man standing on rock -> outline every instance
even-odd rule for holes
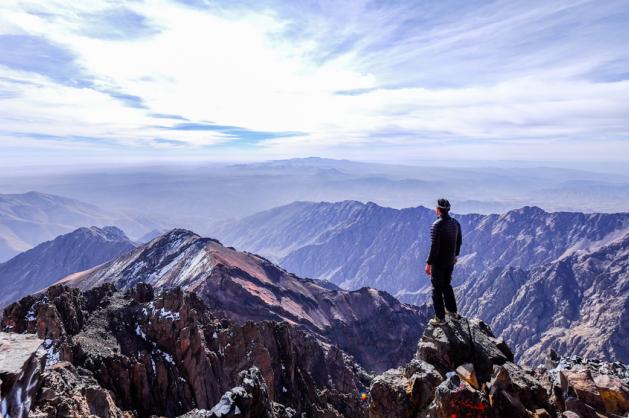
[[[460,223],[449,215],[451,206],[447,199],[441,198],[437,202],[436,213],[438,218],[433,224],[431,230],[431,248],[426,264],[425,271],[427,275],[431,276],[433,305],[435,310],[435,318],[431,319],[430,324],[437,326],[444,325],[446,312],[454,319],[459,319],[454,293],[451,284],[453,269],[459,255],[462,242]]]

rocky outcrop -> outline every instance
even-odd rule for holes
[[[133,251],[91,271],[73,275],[63,282],[86,290],[105,283],[113,283],[120,289],[131,289],[136,283],[147,282],[158,288],[179,286],[200,296],[211,308],[223,311],[236,322],[272,320],[291,323],[333,343],[356,358],[361,365],[370,370],[381,371],[403,364],[412,358],[415,345],[429,316],[428,309],[401,303],[387,293],[368,288],[348,292],[316,280],[302,279],[283,270],[264,258],[225,247],[215,240],[201,237],[189,231],[179,229],[170,232]]]
[[[450,418],[454,416],[495,417],[546,417],[565,416],[596,417],[606,416],[611,417],[624,416],[629,410],[626,404],[629,400],[627,368],[621,363],[610,364],[597,361],[588,362],[581,359],[559,358],[554,352],[547,362],[551,369],[542,366],[534,371],[513,363],[513,355],[505,342],[496,337],[485,323],[476,319],[447,320],[447,326],[439,327],[428,326],[419,342],[415,358],[404,368],[390,370],[374,378],[370,387],[369,406],[369,417],[376,418],[392,416],[401,417],[428,417]]]
[[[155,292],[150,285],[139,284],[125,292],[117,291],[110,283],[85,292],[60,285],[49,288],[44,294],[26,298],[4,310],[3,328],[17,333],[32,332],[50,341],[40,387],[33,397],[31,406],[34,416],[81,416],[90,415],[118,417],[129,415],[141,416],[178,416],[193,410],[215,412],[224,408],[239,409],[243,416],[266,416],[261,411],[276,414],[306,413],[310,416],[360,417],[365,415],[366,406],[356,395],[369,385],[369,376],[343,351],[290,324],[267,321],[235,324],[219,312],[213,311],[196,295],[177,288]]]
[[[45,288],[71,273],[88,269],[108,261],[135,248],[135,244],[118,228],[109,226],[101,229],[96,227],[86,228],[80,228],[74,231],[38,245],[34,248],[20,254],[0,265],[0,287],[4,290],[0,296],[0,308],[24,296]]]

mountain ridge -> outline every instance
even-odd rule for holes
[[[81,227],[88,227],[92,225],[99,227],[111,225],[117,226],[134,236],[139,236],[159,226],[156,222],[145,217],[132,216],[122,213],[106,211],[94,205],[74,199],[56,195],[32,191],[21,194],[0,194],[0,262],[6,261],[14,256],[39,244]]]
[[[135,244],[117,227],[108,226],[103,228],[93,227],[83,227],[40,244],[0,264],[0,285],[3,291],[0,297],[0,308],[14,301],[23,296],[40,290],[71,273],[94,267],[135,248]]]
[[[427,309],[401,303],[388,293],[368,288],[349,292],[314,279],[303,279],[276,266],[265,258],[224,246],[216,239],[206,238],[185,229],[175,229],[128,253],[85,273],[76,273],[60,281],[69,286],[87,289],[112,282],[117,288],[125,290],[141,282],[160,288],[180,286],[199,295],[211,308],[225,311],[231,319],[240,322],[248,320],[274,320],[299,325],[324,338],[329,339],[354,356],[367,368],[379,370],[398,364],[412,355],[408,343],[419,337],[429,314]]]

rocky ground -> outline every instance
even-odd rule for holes
[[[629,409],[629,370],[622,362],[607,363],[575,357],[562,358],[551,352],[544,365],[533,370],[515,365],[511,349],[480,320],[449,320],[445,327],[427,327],[417,345],[416,354],[407,365],[373,376],[366,373],[352,357],[330,343],[285,322],[264,321],[236,324],[219,311],[210,309],[197,295],[176,288],[157,291],[147,284],[138,284],[123,292],[108,284],[86,291],[60,286],[51,287],[43,294],[27,297],[5,309],[0,344],[1,413],[8,416],[57,417],[97,416],[102,417],[308,417],[494,417],[625,417]]]

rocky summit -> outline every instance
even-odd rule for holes
[[[626,366],[620,362],[608,363],[578,358],[560,358],[554,351],[550,352],[545,365],[534,370],[514,364],[512,351],[501,338],[497,338],[483,321],[463,318],[459,320],[448,320],[445,327],[428,326],[418,344],[416,356],[404,367],[390,370],[374,378],[371,384],[368,417],[373,418],[396,417],[428,417],[433,418],[474,417],[625,417],[629,410],[629,381]]]
[[[442,328],[428,325],[416,346],[416,353],[407,364],[374,376],[365,372],[351,355],[296,325],[285,322],[267,321],[236,323],[219,310],[211,308],[196,294],[176,288],[159,290],[141,282],[122,292],[109,283],[84,291],[59,284],[36,296],[29,296],[5,309],[0,338],[0,393],[3,416],[59,417],[63,416],[134,417],[243,417],[258,418],[321,417],[400,418],[505,417],[625,417],[629,410],[629,368],[620,362],[610,363],[576,357],[561,358],[552,350],[543,364],[534,370],[517,365],[507,344],[479,319],[448,320]]]

